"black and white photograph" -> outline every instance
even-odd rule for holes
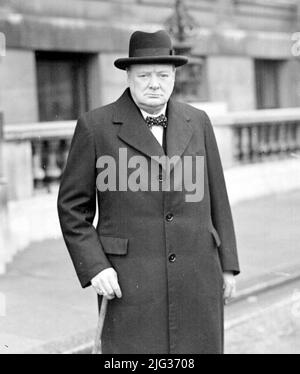
[[[198,369],[197,355],[295,355],[300,353],[300,0],[0,0],[0,355],[102,355],[103,369]]]

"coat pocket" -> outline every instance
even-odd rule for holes
[[[213,239],[213,241],[216,247],[216,249],[213,253],[216,260],[216,263],[220,277],[221,284],[223,285],[223,273],[222,266],[219,254],[218,248],[221,244],[221,240],[219,235],[217,231],[211,223],[208,228],[209,231]]]
[[[128,239],[124,238],[120,238],[114,237],[104,236],[100,235],[99,237],[104,251],[106,254],[119,255],[126,255],[128,250]]]
[[[218,248],[221,244],[221,240],[219,235],[217,231],[211,223],[208,228],[214,239],[216,245]]]

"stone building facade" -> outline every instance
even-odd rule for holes
[[[127,55],[129,35],[136,29],[152,31],[165,27],[165,23],[174,11],[174,0],[28,0],[0,0],[0,31],[5,37],[6,53],[0,62],[0,107],[4,114],[5,124],[26,123],[76,119],[81,112],[109,102],[117,98],[126,85],[126,74],[113,67],[114,58]],[[300,61],[293,51],[300,25],[299,0],[185,0],[184,4],[195,21],[197,26],[190,38],[192,56],[201,59],[199,86],[194,93],[194,101],[225,102],[229,111],[236,111],[266,108],[293,107],[300,105]]]

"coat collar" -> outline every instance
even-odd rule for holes
[[[114,124],[122,124],[118,134],[119,138],[142,153],[150,157],[153,156],[163,156],[164,152],[161,146],[148,128],[139,109],[133,101],[130,94],[129,88],[127,88],[122,95],[116,102],[114,111],[113,120]],[[192,136],[193,128],[189,123],[190,119],[187,113],[181,110],[182,106],[178,109],[178,104],[171,98],[168,103],[167,113],[168,119],[168,125],[166,143],[167,141],[167,155],[171,157],[176,155],[180,157],[186,148]]]

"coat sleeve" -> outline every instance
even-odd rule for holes
[[[204,111],[205,119],[205,138],[207,161],[207,167],[209,188],[211,205],[211,212],[213,224],[217,230],[220,237],[221,243],[218,249],[223,271],[231,271],[236,275],[240,273],[235,234],[231,210],[227,193],[223,170],[217,145],[212,125],[210,119]]]
[[[71,144],[66,165],[62,177],[59,190],[57,202],[57,206],[60,224],[64,240],[74,265],[77,274],[82,287],[86,287],[90,285],[91,279],[101,271],[111,266],[103,250],[97,233],[93,225],[96,209],[96,157],[95,146],[91,128],[87,124],[83,118],[80,118],[77,123]]]

